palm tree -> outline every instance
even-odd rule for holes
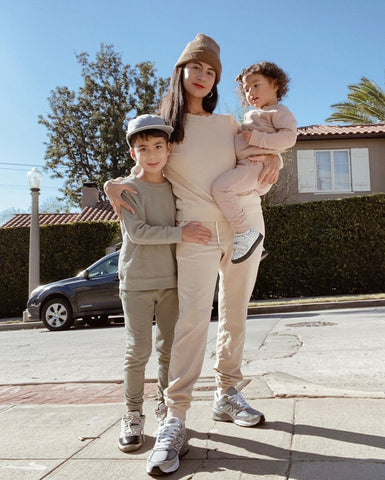
[[[368,124],[385,123],[385,91],[375,82],[362,77],[360,83],[347,86],[351,92],[348,95],[348,101],[342,103],[338,103],[331,106],[336,111],[325,121],[329,122],[341,122],[349,124]]]

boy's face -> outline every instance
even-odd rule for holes
[[[262,108],[266,106],[277,104],[277,95],[278,87],[275,81],[264,76],[264,75],[257,73],[252,73],[242,80],[243,90],[248,104],[256,108]]]
[[[137,137],[134,146],[130,148],[130,156],[138,163],[142,170],[138,177],[145,181],[153,183],[159,183],[164,181],[162,171],[167,162],[171,149],[171,144],[162,137],[157,137],[150,136],[146,137]]]

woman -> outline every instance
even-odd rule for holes
[[[234,234],[230,226],[211,197],[211,184],[219,175],[235,166],[234,137],[239,130],[239,125],[232,116],[213,114],[218,99],[217,88],[221,75],[220,48],[214,40],[200,33],[183,51],[175,66],[168,93],[163,101],[160,113],[166,123],[175,128],[171,138],[172,152],[163,174],[171,182],[176,199],[177,220],[182,226],[190,221],[197,221],[212,232],[211,241],[206,245],[183,242],[177,246],[179,314],[172,351],[169,372],[169,386],[165,393],[168,410],[167,419],[158,431],[157,440],[147,462],[147,472],[154,474],[170,473],[179,469],[179,457],[187,452],[188,446],[185,425],[186,413],[191,404],[193,387],[200,374],[204,358],[207,335],[216,281],[219,272],[219,315],[215,371],[217,390],[214,397],[213,418],[220,421],[231,421],[242,426],[252,426],[264,422],[264,415],[249,406],[235,387],[242,378],[241,368],[248,303],[255,283],[262,250],[262,245],[245,261],[239,264],[231,264]],[[249,224],[264,234],[264,224],[260,200],[256,193],[252,192],[241,199]],[[278,179],[279,161],[277,157],[264,157],[263,181],[273,183]],[[112,183],[107,183],[106,192],[114,203],[124,187],[115,188],[111,195]]]

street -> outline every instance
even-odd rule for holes
[[[263,315],[249,317],[247,321],[247,331],[244,354],[243,372],[245,376],[263,376],[269,384],[285,389],[289,385],[311,382],[324,387],[376,393],[384,392],[385,378],[385,357],[383,347],[383,340],[385,336],[385,307]],[[31,330],[0,331],[0,360],[2,367],[0,371],[0,384],[109,381],[121,381],[124,352],[124,327],[119,325],[96,329],[81,327],[61,332],[51,332],[43,328]],[[201,377],[213,377],[217,322],[212,320],[209,329],[206,356]],[[146,373],[146,379],[156,379],[156,356],[153,351]]]

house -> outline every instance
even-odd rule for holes
[[[271,203],[298,203],[372,194],[385,192],[385,124],[371,124],[367,125],[312,125],[298,128],[297,144],[285,154],[285,166],[280,175],[280,179],[276,187],[268,194],[271,198]],[[100,221],[119,220],[109,202],[99,201],[99,193],[94,183],[85,183],[82,190],[82,212],[72,214],[40,214],[40,225],[59,224],[87,221]],[[30,214],[16,214],[1,227],[30,226]]]
[[[288,154],[292,161],[287,164],[292,167],[291,181],[286,180],[287,196],[287,203],[297,203],[362,195],[367,195],[385,192],[385,124],[374,124],[370,125],[348,125],[344,126],[318,125],[302,127],[298,129],[297,143]]]
[[[94,183],[85,183],[82,188],[81,212],[75,213],[39,213],[39,225],[66,224],[76,222],[105,221],[118,220],[118,219],[109,201],[100,201],[99,196],[99,191]],[[19,227],[30,227],[31,214],[16,214],[0,228]]]

